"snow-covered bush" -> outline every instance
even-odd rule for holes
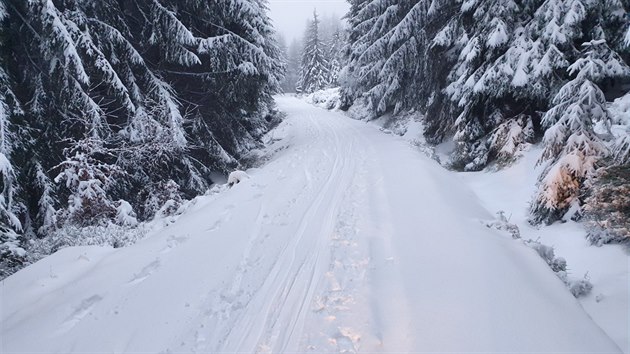
[[[165,182],[159,182],[148,187],[142,191],[143,197],[146,201],[144,205],[143,212],[144,219],[149,219],[155,217],[162,217],[171,216],[177,213],[184,200],[178,184],[172,180],[169,180]]]
[[[133,244],[145,236],[147,231],[144,227],[133,227],[118,225],[111,223],[106,224],[83,226],[67,225],[60,228],[51,233],[51,235],[45,238],[33,240],[29,248],[30,253],[28,259],[30,264],[65,247],[82,246],[110,246],[115,248],[124,247]]]
[[[509,222],[508,218],[505,215],[505,211],[499,211],[496,213],[497,219],[485,222],[486,227],[502,231],[505,231],[509,233],[513,239],[521,239],[520,231],[517,225]]]
[[[567,264],[565,259],[560,257],[556,257],[554,248],[543,244],[538,241],[528,240],[523,243],[536,251],[539,255],[549,266],[554,272],[565,284],[570,291],[576,298],[582,296],[588,295],[593,287],[585,274],[584,279],[574,280],[569,278],[567,272]]]
[[[589,188],[590,194],[586,199],[584,208],[586,224],[589,230],[587,238],[592,243],[598,245],[609,243],[625,243],[630,242],[630,165],[625,165],[613,166],[600,169],[597,175]]]
[[[526,240],[522,241],[519,228],[516,224],[511,224],[503,211],[498,211],[496,219],[482,222],[486,227],[509,233],[514,240],[520,240],[525,245],[535,250],[538,254],[558,277],[563,281],[571,293],[576,297],[580,297],[589,293],[593,286],[588,280],[586,276],[582,279],[578,280],[570,279],[567,273],[567,263],[565,259],[561,257],[557,257],[553,247],[543,244],[536,240]]]
[[[108,152],[102,147],[102,143],[97,140],[85,139],[80,141],[72,148],[66,150],[67,158],[60,166],[63,170],[55,179],[55,183],[63,183],[70,193],[67,207],[59,211],[59,219],[61,223],[86,226],[93,225],[112,220],[116,217],[117,209],[108,192],[114,182],[114,177],[120,172],[116,166],[102,162],[95,158],[95,155],[105,156]]]
[[[587,295],[591,290],[593,286],[587,278],[576,280],[570,279],[567,273],[567,263],[565,259],[561,257],[557,257],[553,247],[543,244],[536,240],[530,240],[521,241],[527,246],[535,250],[538,254],[558,277],[563,281],[571,293],[576,297]],[[487,221],[483,222],[486,227],[509,233],[515,241],[521,239],[519,227],[515,224],[510,223],[503,211],[499,211],[495,220]]]
[[[593,290],[593,285],[585,274],[584,279],[572,280],[567,280],[563,279],[567,285],[570,291],[576,298],[587,295]]]

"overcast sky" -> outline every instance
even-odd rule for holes
[[[301,38],[305,29],[307,19],[311,18],[314,9],[316,8],[319,15],[328,17],[335,13],[340,18],[349,10],[349,4],[344,0],[269,0],[271,18],[273,19],[276,30],[284,35],[288,43],[295,38]]]

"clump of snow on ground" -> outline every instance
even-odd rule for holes
[[[305,96],[306,102],[310,103],[319,107],[324,108],[329,110],[336,109],[340,108],[340,88],[336,87],[317,91],[311,94]]]
[[[138,225],[138,223],[136,215],[131,204],[123,200],[119,200],[118,205],[116,208],[116,216],[115,220],[118,225],[133,227]]]
[[[249,175],[245,172],[241,170],[238,170],[231,172],[228,177],[228,181],[227,182],[229,186],[233,186],[247,179],[249,179]]]

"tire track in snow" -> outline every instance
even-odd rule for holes
[[[329,244],[331,257],[326,274],[313,301],[311,317],[302,339],[300,351],[352,353],[360,352],[407,351],[412,347],[407,310],[407,300],[404,294],[395,255],[391,243],[394,227],[389,220],[393,211],[384,190],[384,179],[373,148],[367,138],[358,132],[352,121],[335,121],[335,130],[345,132],[349,136],[360,138],[355,145],[360,148],[344,151],[355,163],[351,171],[353,176],[349,187],[345,192],[340,204],[341,211],[336,217],[334,233]]]
[[[337,132],[327,121],[309,116],[310,122],[318,128],[318,135],[314,138],[320,138],[332,135],[335,139],[325,146],[334,148],[333,154],[335,158],[332,169],[318,195],[309,207],[300,222],[294,244],[287,248],[292,251],[290,259],[280,265],[281,269],[293,269],[297,266],[297,273],[285,273],[280,281],[276,278],[274,287],[283,291],[274,295],[274,303],[265,316],[265,329],[258,342],[257,350],[264,351],[284,352],[297,350],[301,334],[300,328],[303,324],[308,311],[310,309],[315,289],[325,270],[321,254],[328,251],[327,246],[342,193],[349,183],[348,175],[348,156],[341,148],[342,141]],[[304,242],[308,231],[320,224],[319,232],[311,236],[317,241],[312,252],[304,259],[300,260],[297,256],[298,247]],[[330,156],[327,150],[322,150],[323,155]],[[323,219],[317,218],[321,213],[325,213]],[[325,128],[321,126],[322,122],[326,124]]]
[[[301,329],[317,285],[322,277],[327,263],[329,236],[333,229],[336,213],[342,193],[349,183],[348,155],[343,151],[348,140],[342,140],[330,125],[314,117],[308,116],[308,143],[301,152],[306,156],[312,156],[309,150],[319,148],[322,152],[317,159],[307,161],[302,174],[296,174],[306,181],[306,197],[311,199],[296,228],[295,234],[283,247],[261,285],[255,289],[245,289],[244,277],[250,264],[250,256],[257,239],[265,233],[266,221],[262,205],[255,222],[255,232],[250,238],[235,276],[227,287],[229,291],[212,296],[207,315],[208,320],[203,321],[197,332],[197,344],[193,351],[202,352],[247,352],[272,350],[283,352],[297,349],[301,335]],[[288,210],[267,210],[270,214],[277,213],[291,215],[291,209],[296,202],[295,197],[282,206]],[[292,166],[301,157],[299,153],[290,157]],[[281,170],[279,177],[285,176],[283,183],[290,183]],[[292,174],[291,179],[299,178]]]
[[[359,173],[365,164],[363,156],[356,156],[356,163],[350,187],[343,194],[340,210],[336,217],[334,230],[330,237],[329,250],[331,257],[324,278],[318,287],[317,294],[313,300],[308,327],[303,334],[300,351],[354,353],[358,352],[365,342],[363,325],[366,321],[370,311],[366,311],[365,300],[361,291],[364,286],[365,276],[369,263],[369,258],[364,247],[357,238],[359,230],[357,226],[360,211],[359,206],[363,202],[361,198],[367,188],[364,182],[364,174]]]

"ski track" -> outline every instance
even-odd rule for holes
[[[479,226],[474,220],[487,215],[466,192],[448,184],[456,180],[393,136],[386,136],[368,125],[308,105],[292,97],[278,97],[279,107],[287,112],[288,148],[279,149],[268,165],[251,173],[251,178],[222,193],[205,205],[197,206],[172,225],[133,246],[124,249],[99,253],[89,271],[70,271],[89,258],[75,260],[72,251],[61,252],[7,279],[3,287],[3,306],[13,310],[4,318],[2,349],[8,352],[107,352],[280,353],[437,352],[617,351],[616,347],[586,315],[546,266],[530,250]],[[506,289],[517,288],[521,293],[497,287],[485,272],[505,266],[508,276],[492,275],[498,283],[514,281]],[[440,216],[462,214],[462,226]],[[505,252],[505,263],[491,263],[496,252]],[[19,317],[13,308],[28,308],[32,315]],[[48,261],[58,269],[54,278],[48,274]],[[448,192],[453,187],[458,196],[450,201]],[[487,314],[496,302],[497,315]],[[481,290],[466,288],[477,281]],[[429,206],[416,213],[417,203]],[[459,257],[464,267],[452,265]],[[93,337],[106,332],[109,338]],[[518,297],[516,304],[508,299]]]

